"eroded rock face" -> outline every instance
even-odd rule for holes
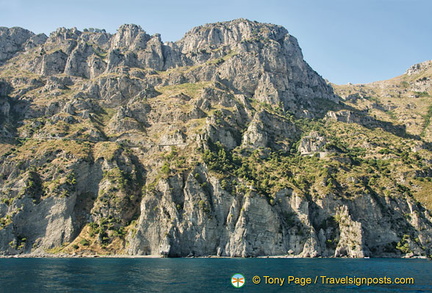
[[[85,78],[94,78],[104,73],[114,73],[121,66],[167,70],[177,67],[207,65],[184,76],[182,82],[196,82],[208,80],[218,80],[236,92],[245,94],[249,97],[254,96],[260,103],[281,104],[285,110],[301,114],[304,107],[318,107],[313,102],[318,98],[338,101],[331,89],[316,72],[305,63],[297,40],[283,27],[240,19],[234,21],[202,26],[193,29],[176,43],[163,44],[159,35],[150,36],[138,25],[124,25],[119,28],[116,34],[112,35],[102,32],[90,33],[72,29],[60,28],[47,39],[22,29],[3,29],[4,47],[0,61],[9,59],[17,52],[25,48],[30,49],[36,46],[40,49],[35,59],[27,64],[28,69],[43,75],[64,74]],[[33,45],[24,46],[27,41]]]
[[[41,62],[42,63],[41,68],[41,74],[46,76],[51,75],[59,74],[64,72],[66,65],[67,59],[67,55],[63,52],[60,49],[59,51],[52,52],[54,53],[44,55]]]
[[[312,131],[309,135],[302,138],[298,149],[301,154],[306,155],[311,155],[317,153],[325,152],[325,146],[327,142],[326,138],[322,136],[320,136],[318,132],[314,131]]]
[[[345,257],[360,258],[373,255],[389,255],[389,243],[400,241],[397,236],[399,229],[408,223],[390,223],[401,216],[402,211],[381,213],[378,207],[381,203],[366,195],[352,201],[337,200],[331,197],[311,202],[291,190],[281,190],[277,197],[278,205],[272,205],[263,197],[253,192],[247,196],[230,194],[222,189],[217,179],[210,177],[205,178],[213,190],[209,194],[191,174],[186,178],[173,177],[166,181],[160,181],[157,187],[158,198],[144,198],[141,204],[141,215],[137,222],[134,232],[128,235],[129,244],[128,253],[132,255],[141,254],[175,256],[190,256],[213,255],[237,257],[268,255],[298,255],[302,257]],[[420,212],[423,224],[428,222],[428,215]],[[419,248],[412,243],[414,251]],[[205,170],[197,168],[198,173]]]
[[[27,41],[38,44],[43,42],[37,38],[31,39],[35,34],[23,28],[16,27],[12,28],[0,27],[0,65],[11,58],[17,53],[24,50]]]
[[[426,143],[402,136],[405,144],[417,153],[411,154],[402,146],[391,147],[379,143],[379,134],[359,127],[395,129],[363,113],[344,106],[329,85],[304,61],[297,40],[283,27],[240,19],[232,21],[205,25],[193,29],[175,43],[162,43],[160,34],[149,35],[138,25],[122,25],[116,33],[60,28],[48,37],[17,28],[0,28],[0,254],[61,252],[84,254],[95,253],[178,256],[234,256],[287,255],[305,257],[346,257],[420,255],[431,254],[432,228],[430,212],[413,196],[427,191],[430,174],[430,158]],[[352,132],[362,144],[343,142],[339,135]],[[416,81],[417,89],[428,89],[428,78]]]

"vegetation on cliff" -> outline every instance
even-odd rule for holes
[[[432,188],[431,63],[427,62],[412,67],[403,75],[394,79],[365,85],[329,85],[304,62],[297,40],[283,27],[240,19],[193,28],[181,41],[163,44],[159,35],[150,36],[137,25],[124,25],[113,35],[94,29],[83,31],[61,28],[49,36],[37,35],[23,29],[0,28],[0,45],[8,49],[0,57],[0,254],[32,253],[111,254],[186,256],[191,255],[256,256],[260,255],[335,256],[376,256],[431,255],[432,223],[430,192]]]

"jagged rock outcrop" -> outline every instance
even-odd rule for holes
[[[137,25],[122,25],[114,36],[103,32],[93,33],[82,33],[75,28],[71,29],[61,28],[51,34],[48,39],[39,41],[41,46],[34,60],[25,65],[32,71],[45,75],[64,73],[68,75],[94,79],[101,74],[114,72],[122,66],[167,70],[178,67],[202,65],[199,71],[190,71],[194,74],[182,74],[183,82],[197,82],[207,80],[216,80],[229,87],[236,92],[245,94],[249,97],[254,96],[259,102],[282,105],[284,109],[301,115],[304,108],[314,108],[318,111],[318,105],[312,105],[316,99],[338,100],[324,80],[305,63],[296,39],[280,26],[257,23],[241,19],[235,21],[197,27],[186,34],[184,38],[175,43],[163,44],[159,35],[149,36]],[[19,33],[5,28],[4,34],[11,34],[15,49],[5,50],[3,52],[18,52],[20,45],[33,35],[23,30]]]
[[[11,58],[17,53],[24,50],[26,46],[26,42],[34,43],[38,44],[40,38],[35,38],[34,40],[30,40],[35,34],[23,28],[16,27],[12,28],[0,27],[0,65]]]
[[[67,60],[67,56],[63,51],[59,50],[54,52],[53,53],[44,55],[41,62],[41,69],[40,71],[41,75],[45,75],[46,76],[58,74],[63,73],[65,69]]]
[[[419,63],[412,66],[407,70],[405,74],[409,75],[407,76],[413,75],[432,67],[432,62],[430,61],[424,61],[426,62]]]
[[[60,28],[46,37],[18,28],[0,28],[0,219],[0,254],[38,253],[159,255],[166,256],[238,256],[285,255],[305,257],[431,256],[432,224],[428,191],[432,188],[430,150],[426,139],[430,126],[426,110],[422,115],[425,136],[408,134],[406,128],[371,115],[370,111],[395,111],[397,102],[382,105],[377,98],[367,109],[358,109],[368,97],[367,92],[350,93],[338,98],[331,88],[304,60],[297,41],[284,27],[238,19],[233,21],[204,25],[193,29],[177,42],[162,43],[160,34],[149,35],[138,25],[122,25],[114,35],[101,30],[84,30]],[[428,66],[419,65],[408,72],[414,81],[405,85],[417,91],[417,101],[429,96]]]
[[[304,137],[301,139],[298,151],[302,154],[305,155],[309,155],[317,153],[325,153],[325,146],[327,142],[325,137],[319,135],[319,133],[315,131],[314,131],[309,134],[309,135]]]

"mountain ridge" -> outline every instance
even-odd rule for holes
[[[286,255],[306,257],[431,256],[432,226],[430,208],[431,173],[430,125],[426,111],[431,92],[427,75],[425,92],[412,103],[418,113],[400,106],[387,110],[387,94],[401,89],[386,86],[379,92],[372,86],[331,86],[304,61],[297,40],[282,27],[239,19],[192,28],[180,41],[163,43],[159,34],[149,36],[140,26],[123,24],[115,34],[60,28],[48,36],[35,35],[24,29],[0,29],[0,48],[4,48],[0,57],[0,129],[2,136],[0,155],[0,254],[8,255],[41,253],[188,256],[218,255],[235,256]],[[421,131],[396,119],[390,111],[402,108],[417,115]],[[418,73],[411,77],[397,84],[406,89],[399,100],[417,89]]]

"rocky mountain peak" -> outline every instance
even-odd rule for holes
[[[430,192],[432,188],[430,82],[427,66],[420,64],[414,68],[418,73],[384,83],[343,89],[345,99],[339,99],[329,84],[305,62],[297,40],[280,26],[239,19],[196,27],[177,42],[162,43],[159,35],[150,36],[138,25],[122,25],[114,35],[99,29],[83,30],[60,28],[47,37],[16,28],[0,30],[0,254],[61,252],[69,254],[116,254],[180,256],[218,255],[223,256],[294,255],[306,257],[321,256],[370,256],[432,255],[432,222]]]
[[[59,39],[63,40],[72,39],[76,40],[77,39],[81,36],[82,32],[77,29],[76,27],[70,28],[60,27],[55,31],[51,33],[49,37],[52,39]]]
[[[208,24],[194,28],[185,35],[183,39],[179,42],[182,46],[184,51],[191,51],[195,48],[200,49],[216,48],[228,45],[237,47],[236,46],[243,42],[263,40],[269,40],[282,41],[288,32],[285,28],[276,25],[259,23],[242,18],[230,21]]]
[[[104,74],[111,74],[127,68],[150,69],[162,71],[189,66],[197,68],[187,72],[178,72],[176,79],[168,82],[196,82],[217,81],[232,89],[238,94],[254,97],[261,102],[282,106],[283,111],[290,111],[299,115],[305,115],[304,108],[310,108],[307,115],[313,115],[319,108],[314,104],[317,98],[338,101],[331,89],[321,77],[309,67],[303,59],[303,55],[296,39],[283,27],[271,24],[265,24],[243,19],[198,26],[187,33],[182,39],[174,43],[163,44],[159,34],[150,37],[139,25],[129,24],[122,25],[114,35],[108,34],[102,30],[82,32],[75,28],[60,28],[53,32],[48,39],[40,36],[33,38],[32,46],[27,46],[28,51],[34,58],[23,66],[32,72],[44,75],[53,75],[63,73],[67,75],[92,79]]]
[[[22,44],[28,39],[32,36],[34,35],[34,33],[26,29],[25,29],[18,27],[6,28],[8,27],[0,27],[0,39],[2,44],[10,40],[17,44]]]
[[[120,26],[112,40],[112,48],[127,48],[130,50],[134,50],[141,49],[145,48],[146,42],[151,38],[146,33],[140,26],[133,24],[125,24]]]
[[[9,28],[4,27],[0,27],[0,64],[11,58],[18,52],[24,50],[25,44],[29,39],[35,35],[35,34],[25,29],[17,27]]]
[[[333,94],[331,89],[319,75],[311,69],[303,59],[303,55],[296,39],[288,33],[286,29],[277,25],[260,23],[244,19],[237,19],[231,21],[208,24],[194,28],[175,44],[185,58],[184,64],[188,65],[205,64],[213,64],[218,65],[216,69],[217,75],[212,75],[223,80],[230,88],[235,88],[237,92],[256,97],[260,102],[282,105],[284,110],[290,110],[300,114],[302,110],[300,104],[306,103],[305,107],[314,108],[313,101],[318,98],[328,99],[337,102],[337,98]]]

